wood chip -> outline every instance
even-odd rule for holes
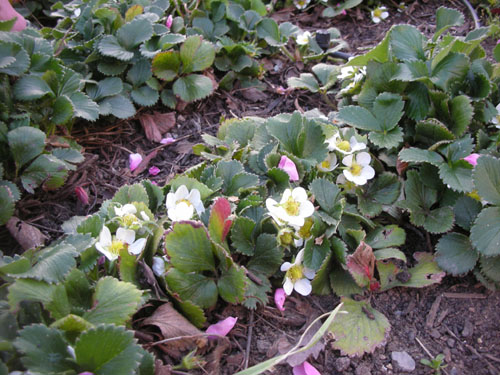
[[[439,295],[433,303],[429,312],[426,319],[426,326],[427,328],[431,328],[433,327],[437,312],[438,312],[440,303],[443,295]]]
[[[487,298],[487,296],[483,294],[477,293],[458,293],[446,292],[441,295],[448,298],[467,299],[483,299]]]

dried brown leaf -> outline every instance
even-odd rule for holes
[[[138,118],[145,132],[146,138],[151,141],[160,142],[163,137],[163,135],[173,128],[176,124],[175,112],[163,113],[155,112],[151,114],[143,114]]]
[[[241,90],[241,94],[243,97],[251,102],[260,102],[265,101],[268,99],[268,95],[256,88],[252,87]]]
[[[169,303],[165,303],[155,310],[151,317],[147,318],[143,321],[142,325],[151,325],[157,327],[160,331],[164,339],[174,339],[163,344],[165,347],[171,346],[181,351],[205,346],[207,342],[207,338],[203,336],[203,332],[198,329],[182,315]]]
[[[155,363],[155,375],[171,375],[172,373],[172,369],[170,365],[163,365],[163,364],[160,360],[156,360]]]
[[[18,218],[13,216],[9,220],[6,225],[10,233],[16,240],[21,246],[25,250],[26,250],[43,245],[47,238],[39,229],[23,221]]]

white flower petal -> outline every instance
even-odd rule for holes
[[[303,272],[304,276],[309,279],[312,280],[315,276],[315,271],[311,269],[304,267]]]
[[[293,199],[300,202],[305,201],[308,199],[307,193],[305,189],[301,187],[298,187],[294,188],[291,194]]]
[[[362,171],[362,175],[367,179],[371,179],[375,176],[375,172],[373,168],[370,166],[365,166]]]
[[[315,210],[314,206],[311,201],[307,201],[300,204],[300,216],[303,218],[309,217],[309,216],[313,215],[313,214]]]
[[[165,272],[165,262],[163,258],[158,256],[154,256],[153,258],[153,262],[152,269],[156,276],[162,276]]]
[[[144,249],[147,241],[146,240],[145,238],[141,238],[129,245],[128,250],[130,254],[136,255],[140,254]]]
[[[283,285],[283,288],[286,294],[289,295],[291,294],[294,288],[294,284],[293,283],[290,279],[291,278],[285,278],[285,281]]]
[[[103,246],[105,247],[111,245],[112,241],[112,238],[111,233],[108,227],[104,226],[103,227],[99,236],[99,243]]]
[[[116,260],[118,257],[118,255],[117,254],[113,254],[104,248],[100,243],[96,243],[95,248],[100,252],[109,260],[112,261]]]
[[[149,216],[144,212],[146,211],[141,211],[140,214],[143,220],[148,221],[150,220]]]
[[[187,187],[184,185],[182,185],[176,190],[175,195],[175,200],[176,202],[183,199],[187,199],[188,194],[189,196],[189,191]]]
[[[290,189],[285,189],[284,193],[283,194],[282,198],[280,202],[280,204],[285,203],[292,195],[292,190]]]
[[[121,227],[117,229],[116,233],[116,237],[117,239],[130,245],[135,241],[135,232],[134,230],[126,229]]]
[[[366,152],[362,152],[356,155],[356,162],[361,165],[363,166],[365,165],[369,165],[371,161],[371,155]]]
[[[342,163],[347,166],[350,167],[352,164],[353,155],[351,155],[353,154],[345,156],[342,160]]]
[[[169,193],[167,194],[166,203],[166,208],[169,209],[175,207],[176,201],[175,197],[175,193]]]
[[[291,267],[293,265],[289,262],[286,262],[281,265],[280,270],[284,272],[288,271]]]
[[[383,19],[385,19],[389,17],[389,13],[387,12],[382,12],[381,17]]]
[[[302,263],[304,255],[304,249],[302,249],[297,253],[294,264],[296,265],[300,265]]]
[[[306,296],[310,294],[312,290],[312,286],[310,280],[306,279],[301,279],[296,281],[294,285],[294,289],[300,294],[304,296]]]

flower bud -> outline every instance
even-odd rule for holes
[[[88,205],[89,203],[89,198],[87,192],[80,186],[76,186],[78,187],[75,187],[74,191],[79,201],[84,205]]]

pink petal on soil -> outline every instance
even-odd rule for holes
[[[300,365],[293,367],[293,375],[321,375],[319,371],[314,367],[306,361]]]
[[[133,171],[138,167],[142,160],[142,156],[140,154],[136,153],[129,155],[129,167],[131,171]]]
[[[470,164],[474,166],[478,165],[477,164],[477,159],[482,155],[475,153],[474,153],[464,158],[462,158]]]
[[[277,288],[274,295],[274,301],[277,308],[281,311],[285,311],[284,304],[286,299],[286,295],[284,289],[282,288]]]
[[[80,186],[76,186],[74,190],[75,193],[79,201],[84,205],[88,205],[89,203],[89,198],[87,192],[81,187]]]
[[[290,179],[290,181],[298,181],[299,179],[298,172],[296,166],[293,161],[284,155],[283,155],[280,160],[278,167],[279,168],[283,170],[289,175]]]
[[[211,325],[206,329],[206,333],[213,334],[221,336],[225,336],[229,333],[236,323],[238,318],[233,317],[229,317],[215,324]],[[217,336],[209,336],[208,339],[213,339],[217,338]]]
[[[171,137],[166,137],[168,138],[163,138],[160,142],[161,144],[165,144],[167,145],[175,142],[175,139]]]
[[[156,176],[160,171],[159,167],[153,166],[149,168],[149,174],[154,175],[152,176]]]

